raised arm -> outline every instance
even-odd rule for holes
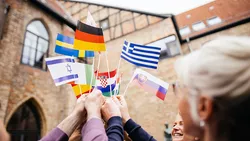
[[[124,139],[124,130],[122,125],[122,121],[121,114],[119,108],[110,97],[109,99],[107,99],[105,103],[102,107],[102,113],[103,117],[106,122],[108,126],[106,130],[106,131],[108,138],[109,141],[123,141]]]
[[[85,119],[86,121],[86,111],[84,107],[85,103],[86,96],[84,95],[78,99],[75,107],[72,113],[67,117],[55,128],[51,131],[44,137],[40,140],[43,141],[67,141],[69,140],[69,136],[71,136],[71,135],[77,127],[78,125],[82,124]]]
[[[121,112],[122,117],[122,121],[124,125],[124,129],[128,134],[130,138],[134,141],[157,141],[153,138],[154,137],[149,134],[139,125],[132,120],[129,114],[126,101],[123,96],[116,96],[118,97],[113,97],[113,101],[117,104]]]
[[[95,91],[94,91],[90,94],[88,96],[86,100],[85,106],[87,111],[87,121],[85,125],[83,127],[81,133],[82,131],[82,141],[108,141],[108,138],[105,131],[103,121],[102,123],[101,116],[101,107],[103,104],[105,100],[103,96],[102,95],[101,91],[97,90]]]

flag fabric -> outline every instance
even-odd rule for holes
[[[95,78],[94,74],[92,70],[93,70],[93,65],[80,63],[76,63],[75,62],[74,67],[76,67],[78,71],[78,77],[79,79],[75,81],[76,84],[80,84],[84,85],[82,84],[94,85],[95,83]],[[91,82],[91,78],[92,80],[92,84],[90,84]]]
[[[74,49],[81,50],[98,51],[106,51],[106,49],[104,39],[103,32],[101,28],[94,27],[87,24],[81,23],[83,22],[78,21],[77,26],[76,33],[75,31]]]
[[[155,69],[157,69],[158,64],[161,50],[161,48],[157,47],[140,45],[138,44],[130,43],[126,41],[125,40],[123,47],[121,55],[121,59],[122,58],[127,61],[137,66],[145,67]]]
[[[167,92],[168,90],[169,84],[163,81],[152,75],[147,72],[140,69],[136,69],[132,78],[133,81],[144,89],[149,92],[155,93],[157,97],[161,99],[162,100],[164,100]]]
[[[88,11],[87,19],[86,20],[86,24],[90,25],[94,27],[97,27],[97,25],[92,16],[90,12]]]
[[[69,82],[78,80],[78,72],[77,68],[74,67],[75,62],[74,58],[66,56],[58,56],[60,57],[56,57],[46,58],[45,60],[51,75],[53,79],[56,86],[57,86],[68,83]]]
[[[100,89],[98,90],[102,91],[103,95],[106,96],[110,96],[110,93],[115,94],[114,90],[116,87],[116,69],[110,72],[108,72],[96,73],[97,77],[96,84],[96,89]],[[111,93],[110,91],[110,86],[111,87]],[[109,77],[110,74],[110,79]]]
[[[93,51],[77,50],[73,48],[74,38],[73,38],[60,34],[57,35],[56,43],[55,52],[59,54],[70,56],[79,57],[94,57],[94,53]]]
[[[93,88],[94,87],[90,87],[90,85],[86,85],[76,84],[74,82],[72,82],[68,84],[71,84],[73,91],[76,97],[77,98],[78,98],[83,94],[89,94],[87,93],[92,92]]]

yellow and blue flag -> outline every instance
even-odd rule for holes
[[[58,34],[57,37],[55,51],[56,53],[69,56],[80,57],[94,57],[94,53],[93,51],[79,50],[74,49],[73,45],[74,43],[74,38],[72,38],[67,36],[61,35],[63,34]]]

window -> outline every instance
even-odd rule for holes
[[[182,28],[179,30],[179,31],[182,36],[190,34],[191,32],[190,28],[187,26]]]
[[[223,21],[218,17],[217,16],[207,19],[207,24],[211,26],[214,25],[221,23]]]
[[[206,28],[206,25],[202,22],[196,22],[198,23],[194,23],[192,26],[192,27],[194,31],[198,31]]]
[[[44,59],[49,56],[48,55],[49,39],[48,33],[41,21],[36,20],[36,21],[31,22],[27,27],[25,35],[21,62],[22,64],[26,64],[31,66],[45,70],[46,70],[46,65]]]
[[[29,100],[18,108],[12,116],[7,126],[7,130],[10,134],[11,138],[11,141],[32,141],[39,140],[41,136],[41,117],[37,109],[33,103]]]
[[[160,58],[167,58],[175,56],[180,54],[180,46],[178,41],[175,35],[171,35],[167,37],[154,42],[146,45],[150,46],[154,46],[161,47],[161,53]]]
[[[100,21],[101,28],[104,30],[109,28],[109,23],[108,19],[103,19],[105,20]]]

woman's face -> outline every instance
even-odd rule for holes
[[[175,141],[182,141],[184,137],[183,129],[184,129],[183,121],[180,115],[178,114],[175,121],[173,127],[171,135],[172,133],[172,140]]]
[[[183,132],[186,138],[187,137],[200,137],[202,132],[202,130],[197,124],[196,125],[192,119],[190,111],[190,107],[188,99],[187,100],[188,94],[188,90],[187,88],[183,88],[181,91],[182,94],[181,99],[179,105],[179,111],[181,118],[182,116],[183,121],[185,128],[184,126]]]

